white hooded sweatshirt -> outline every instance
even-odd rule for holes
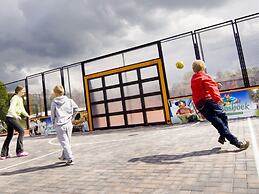
[[[74,118],[79,109],[76,103],[71,99],[66,96],[62,95],[64,96],[55,97],[51,104],[51,116],[53,126],[58,125],[58,126],[66,124],[72,121]]]

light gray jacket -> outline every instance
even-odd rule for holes
[[[71,99],[66,96],[62,95],[64,96],[61,96],[54,98],[51,104],[51,114],[52,124],[55,125],[63,125],[68,123],[72,121],[79,110],[79,109],[76,103]]]

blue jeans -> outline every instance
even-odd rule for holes
[[[7,130],[7,136],[4,142],[1,152],[1,156],[7,157],[9,154],[9,145],[13,137],[14,130],[16,130],[18,133],[18,135],[16,147],[16,154],[23,152],[23,145],[24,129],[22,128],[18,119],[10,117],[6,117],[6,123],[8,127]]]
[[[237,138],[230,132],[228,125],[228,119],[226,114],[220,106],[213,101],[212,100],[208,100],[202,105],[204,106],[197,107],[200,112],[218,131],[221,137],[225,137],[232,145],[238,146],[239,142]]]

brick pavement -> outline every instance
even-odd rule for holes
[[[24,141],[26,151],[31,152],[30,156],[22,158],[11,158],[0,162],[0,193],[35,194],[59,193],[70,194],[143,193],[172,194],[176,193],[185,194],[203,194],[259,193],[259,181],[253,147],[251,145],[246,151],[236,152],[235,148],[228,143],[223,146],[217,143],[218,134],[214,128],[207,122],[193,124],[169,126],[143,127],[106,131],[97,131],[92,134],[84,135],[74,134],[72,138],[73,152],[75,156],[75,166],[65,166],[56,159],[60,153],[60,147],[54,137],[26,137]],[[230,121],[230,127],[232,132],[239,137],[251,140],[250,132],[247,119]],[[259,142],[259,118],[252,118],[251,122],[255,131],[257,142]],[[13,139],[10,149],[14,154],[16,140]],[[1,145],[5,137],[0,137]]]

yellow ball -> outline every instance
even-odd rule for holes
[[[178,69],[182,69],[184,66],[184,65],[183,61],[178,61],[176,62],[176,66]]]

